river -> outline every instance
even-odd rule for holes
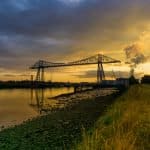
[[[53,108],[53,107],[56,108],[57,104],[57,100],[53,99],[49,99],[49,98],[60,95],[60,94],[71,93],[73,92],[73,88],[53,88],[49,89],[43,89],[45,90],[40,89],[36,90],[32,89],[1,89],[0,92],[0,127],[7,127],[13,125],[19,124],[26,120],[36,117],[47,112]]]

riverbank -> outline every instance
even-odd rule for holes
[[[89,99],[93,99],[108,96],[119,92],[119,90],[115,88],[99,88],[97,89],[92,89],[79,92],[75,93],[72,93],[62,94],[54,97],[48,98],[50,101],[55,100],[56,102],[54,106],[53,104],[53,107],[49,109],[46,110],[54,111],[53,110],[55,111],[61,109],[67,108],[71,108],[76,104],[77,104],[81,101],[83,101]]]
[[[146,150],[150,149],[150,85],[135,85],[137,86],[133,86],[119,98],[116,101],[108,111],[101,117],[99,119],[96,123],[95,126],[91,132],[84,131],[83,134],[82,143],[78,144],[75,150],[100,150],[98,149],[107,150],[113,150],[111,149],[120,150]]]
[[[26,122],[20,125],[13,128],[3,130],[0,134],[0,149],[6,150],[17,149],[53,149],[51,150],[60,149],[58,150],[65,149],[71,149],[71,147],[77,144],[82,138],[82,134],[83,126],[85,130],[90,130],[94,125],[97,120],[115,100],[118,95],[119,97],[119,93],[115,93],[108,96],[101,96],[96,98],[92,98],[86,99],[83,101],[79,101],[71,107],[66,107],[65,109],[59,110],[48,115],[42,116]]]

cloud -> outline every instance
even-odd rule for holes
[[[137,0],[133,2],[128,0],[124,1],[116,0],[84,0],[73,7],[71,5],[67,5],[63,2],[59,0],[43,0],[45,1],[37,0],[2,0],[0,7],[0,62],[3,67],[10,69],[10,68],[17,69],[26,68],[37,60],[42,59],[53,61],[59,60],[63,61],[72,59],[76,60],[78,55],[78,57],[86,57],[86,54],[92,55],[100,50],[109,51],[116,51],[116,49],[121,51],[123,47],[129,43],[137,40],[139,36],[147,27],[150,23],[149,21],[150,13],[150,2],[145,0],[141,1]]]
[[[141,48],[138,44],[133,44],[131,45],[130,45],[124,48],[124,50],[126,54],[127,59],[131,62],[129,63],[132,63],[136,68],[136,64],[137,65],[141,63],[143,63],[147,61],[147,59],[144,55]]]

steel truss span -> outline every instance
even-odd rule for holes
[[[88,65],[97,64],[98,67],[97,72],[97,82],[99,83],[103,80],[105,79],[105,75],[103,67],[103,64],[117,63],[121,63],[121,61],[117,60],[114,59],[107,56],[100,54],[98,54],[87,58],[75,61],[66,63],[58,63],[50,62],[42,60],[37,61],[35,64],[30,67],[30,69],[36,69],[37,71],[36,79],[34,80],[39,81],[44,81],[44,72],[45,68],[64,67],[71,66],[84,65]]]

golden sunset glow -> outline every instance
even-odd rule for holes
[[[148,13],[149,15],[149,2],[145,1],[141,2],[140,1],[132,2],[130,1],[113,3],[112,1],[108,2],[102,1],[76,0],[64,1],[66,0],[58,0],[54,2],[44,1],[41,5],[39,1],[34,5],[28,1],[21,3],[22,2],[17,3],[5,4],[2,3],[0,11],[1,12],[0,16],[2,24],[0,26],[0,52],[1,56],[0,61],[1,61],[0,70],[0,80],[30,80],[30,75],[36,75],[36,71],[29,70],[29,67],[39,60],[45,60],[51,62],[65,62],[74,61],[89,57],[94,55],[100,53],[118,60],[122,62],[119,68],[112,65],[104,66],[106,73],[108,72],[108,78],[110,78],[110,72],[115,71],[117,77],[119,72],[126,72],[124,76],[128,75],[130,71],[130,65],[124,65],[127,60],[124,48],[134,45],[138,45],[142,55],[147,59],[136,66],[135,71],[136,75],[139,77],[144,74],[150,74],[149,66],[150,50],[150,23]],[[96,74],[97,66],[77,66],[66,68],[46,69],[45,80],[72,82],[80,82],[89,81],[94,82],[97,78],[93,76]],[[18,18],[13,22],[13,26],[11,20],[16,17]],[[6,12],[5,7],[9,7],[11,8]],[[9,18],[5,18],[4,16],[9,16]]]

